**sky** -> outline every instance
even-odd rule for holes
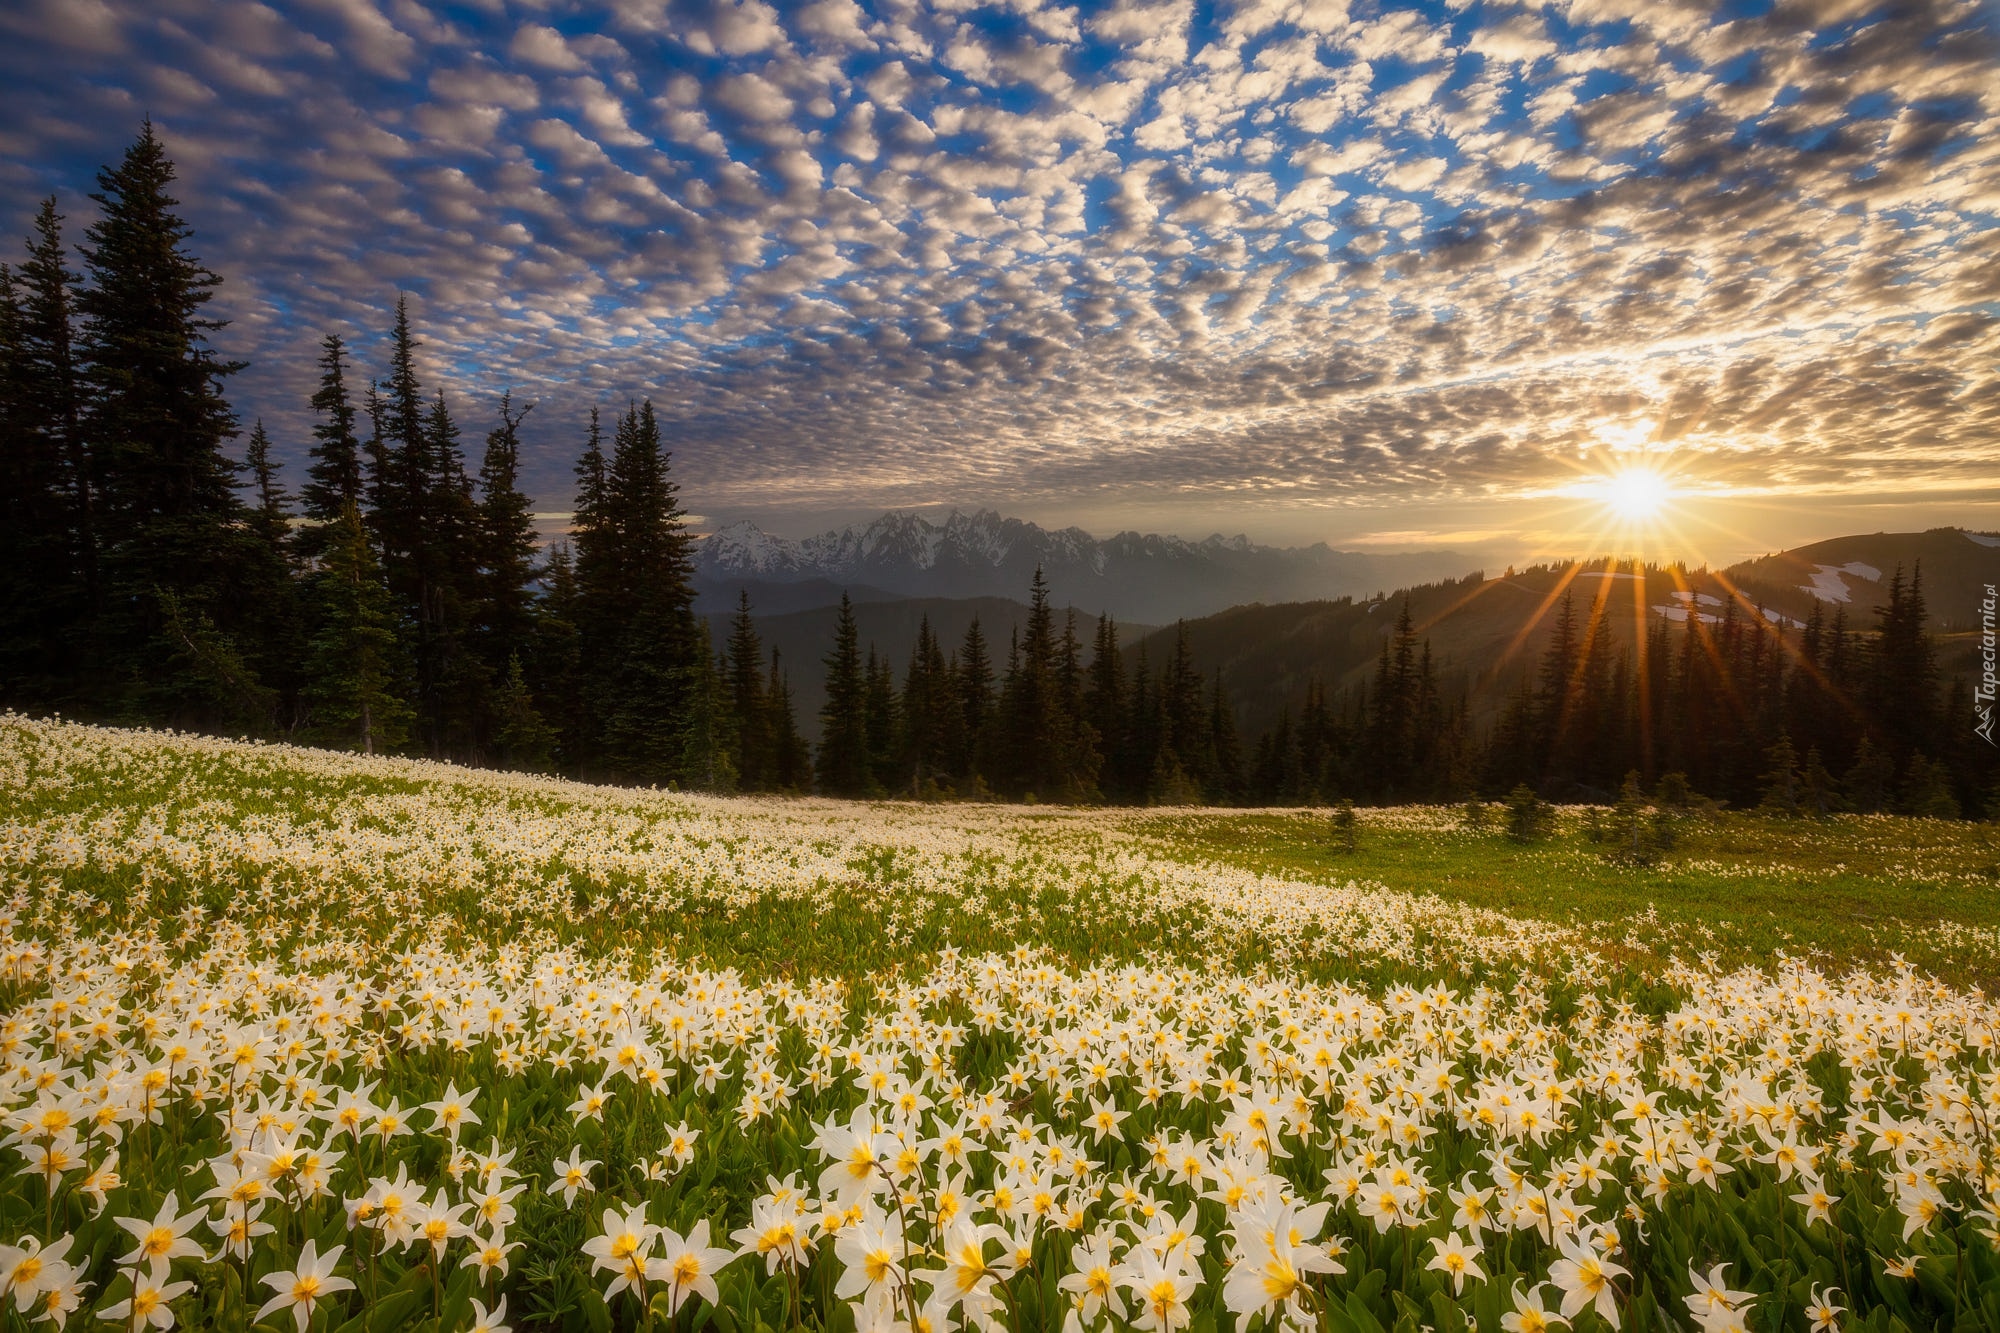
[[[532,402],[526,481],[540,508],[561,512],[588,410],[650,396],[665,425],[689,510],[794,534],[893,508],[989,507],[1045,523],[1384,549],[1449,546],[1510,556],[1585,550],[1611,535],[1602,479],[1639,467],[1667,479],[1669,513],[1642,537],[1722,559],[1851,531],[2000,526],[2000,6],[1951,0],[1386,5],[1356,0],[1064,4],[893,0],[473,0],[15,0],[0,13],[0,225],[22,237],[39,196],[53,191],[80,237],[95,176],[150,116],[177,163],[195,251],[222,276],[220,350],[251,363],[229,390],[245,420],[261,416],[295,472],[305,453],[317,341],[338,331],[376,372],[397,295],[409,295],[428,383],[446,389],[475,454],[503,389]]]

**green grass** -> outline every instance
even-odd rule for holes
[[[1768,963],[1778,952],[1816,952],[1836,965],[1883,962],[1896,953],[1948,980],[1991,986],[2000,980],[2000,825],[1883,816],[1782,819],[1726,812],[1682,820],[1678,845],[1654,867],[1617,864],[1586,836],[1581,817],[1566,811],[1554,836],[1541,843],[1517,845],[1496,828],[1478,831],[1456,827],[1455,812],[1441,810],[1421,828],[1404,812],[1362,811],[1356,848],[1335,846],[1326,812],[1180,814],[1138,820],[1134,828],[1179,857],[1215,860],[1270,874],[1325,881],[1359,879],[1592,930],[1607,949],[1639,948],[1655,952],[1714,950],[1724,962]]]

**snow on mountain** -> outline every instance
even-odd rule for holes
[[[852,525],[797,540],[774,536],[745,521],[726,525],[700,542],[696,554],[697,580],[713,593],[737,585],[825,581],[828,585],[859,584],[910,597],[1024,597],[1038,567],[1059,603],[1110,613],[1118,618],[1161,623],[1242,603],[1323,599],[1362,594],[1371,589],[1458,576],[1475,562],[1447,551],[1414,556],[1376,556],[1333,551],[1326,547],[1272,548],[1217,533],[1196,543],[1172,536],[1123,532],[1103,541],[1076,527],[1050,531],[1032,523],[983,510],[951,513],[940,523],[908,511],[890,512],[865,525]]]

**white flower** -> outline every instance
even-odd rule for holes
[[[345,1247],[336,1246],[324,1255],[318,1254],[315,1240],[307,1239],[293,1270],[266,1275],[262,1280],[278,1293],[258,1310],[258,1320],[283,1309],[291,1309],[299,1333],[303,1333],[319,1302],[335,1292],[353,1289],[354,1284],[333,1271]]]

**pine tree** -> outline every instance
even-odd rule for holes
[[[956,674],[963,730],[962,750],[954,758],[954,770],[961,792],[972,795],[991,782],[988,757],[994,674],[980,622],[976,615],[972,618],[958,653]]]
[[[901,771],[907,775],[908,790],[913,797],[922,798],[936,793],[949,763],[946,742],[956,702],[948,689],[947,670],[942,651],[925,615],[921,618],[905,679],[900,711],[903,722]]]
[[[1414,784],[1418,694],[1417,642],[1409,597],[1405,596],[1393,629],[1384,640],[1378,658],[1368,726],[1369,765],[1373,775],[1370,794],[1386,800],[1409,799]]]
[[[358,510],[350,505],[335,522],[314,585],[316,620],[308,656],[306,698],[310,711],[309,734],[320,740],[370,753],[395,753],[405,745],[414,713],[407,700],[408,681],[391,599]]]
[[[1240,805],[1244,797],[1243,759],[1232,709],[1219,673],[1213,684],[1210,711],[1210,749],[1214,756],[1214,764],[1206,797],[1211,804]]]
[[[309,405],[319,419],[314,428],[307,483],[300,494],[303,514],[313,524],[302,531],[306,551],[315,558],[325,544],[323,533],[350,505],[358,510],[364,502],[362,448],[357,432],[357,413],[347,391],[345,344],[337,334],[328,334],[322,339],[319,363],[321,378]]]
[[[533,636],[536,537],[527,497],[518,488],[520,442],[518,428],[534,405],[513,411],[510,392],[503,394],[499,407],[500,425],[488,433],[480,470],[475,544],[478,581],[474,630],[484,662],[499,675],[512,669],[505,664],[517,657]]]
[[[867,680],[864,676],[857,628],[850,599],[844,592],[837,617],[833,647],[824,661],[826,672],[826,701],[821,710],[821,736],[816,768],[818,788],[827,795],[857,797],[869,795]]]
[[[1958,819],[1961,811],[1957,796],[1952,792],[1947,771],[1920,751],[1913,754],[1906,770],[1901,787],[1898,812],[1914,817],[1942,819]]]
[[[1095,799],[1098,763],[1094,735],[1081,718],[1081,668],[1072,621],[1058,637],[1046,581],[1038,568],[1031,583],[1029,614],[1003,682],[998,713],[1001,738],[998,786],[1010,795],[1067,801]]]
[[[591,509],[588,528],[579,509],[578,570],[586,665],[594,677],[591,693],[602,730],[602,756],[613,772],[632,780],[660,782],[683,776],[684,722],[690,689],[698,687],[709,664],[698,648],[691,583],[692,560],[675,484],[650,400],[624,413],[614,430],[613,451],[599,495],[588,495],[593,464],[587,453],[580,505]]]
[[[585,772],[593,730],[585,688],[582,640],[578,625],[578,593],[574,564],[568,543],[558,543],[549,551],[540,574],[543,588],[533,621],[532,647],[526,673],[531,696],[542,701],[540,708],[552,731],[552,764],[561,771],[573,774]]]
[[[60,616],[87,615],[96,605],[96,543],[93,490],[83,422],[83,382],[75,345],[75,290],[80,276],[69,270],[54,195],[45,198],[35,220],[35,233],[19,273],[21,292],[19,345],[25,403],[31,427],[39,437],[35,449],[37,469],[50,485],[48,513],[42,519],[58,536],[64,563],[52,572],[71,589],[76,606],[58,608]]]
[[[720,795],[736,790],[738,776],[734,760],[735,740],[724,672],[712,654],[710,634],[705,621],[695,621],[693,651],[685,687],[686,713],[680,769],[691,788]]]
[[[180,725],[220,723],[217,699],[241,699],[256,688],[222,664],[236,655],[232,639],[247,606],[248,527],[234,487],[238,468],[221,449],[237,428],[220,386],[240,365],[216,358],[207,340],[224,325],[201,314],[221,280],[186,251],[190,230],[174,211],[173,168],[149,122],[117,167],[99,173],[99,219],[88,231],[83,253],[89,281],[77,304],[84,320],[80,342],[89,393],[85,418],[104,593],[100,659],[114,680],[114,707]]]
[[[1807,812],[1823,818],[1841,807],[1836,781],[1824,763],[1819,748],[1815,746],[1809,748],[1800,780],[1801,804]]]
[[[87,623],[95,603],[95,551],[89,474],[83,458],[78,378],[72,342],[72,294],[77,277],[66,267],[54,197],[42,204],[19,276],[5,270],[0,305],[0,454],[0,695],[15,704],[60,704],[73,693],[83,661]]]
[[[892,669],[886,659],[880,659],[871,643],[864,672],[867,760],[871,790],[889,792],[901,790],[907,785],[899,771],[899,719]]]
[[[811,749],[797,730],[792,693],[788,679],[781,668],[779,651],[773,649],[765,692],[767,721],[766,730],[770,738],[771,753],[770,790],[793,792],[811,789],[813,777]]]
[[[1196,802],[1211,780],[1214,767],[1209,716],[1201,675],[1194,666],[1190,638],[1185,620],[1176,624],[1174,651],[1162,676],[1157,697],[1160,713],[1160,748],[1171,755],[1170,767],[1179,766],[1194,791]],[[1155,772],[1162,767],[1156,755]]]
[[[494,716],[494,757],[499,766],[512,770],[545,773],[551,770],[557,737],[536,706],[519,654],[510,655],[506,670],[495,693]]]
[[[1762,784],[1760,808],[1767,812],[1788,816],[1800,813],[1800,777],[1797,754],[1788,734],[1781,734],[1776,743],[1766,750],[1767,769],[1759,778]]]
[[[429,753],[438,757],[459,756],[478,760],[488,737],[492,682],[497,670],[478,654],[475,637],[486,616],[480,602],[489,585],[480,576],[479,515],[459,442],[460,432],[443,391],[438,389],[425,413],[416,499],[419,586],[418,613],[419,724]]]
[[[1124,779],[1127,738],[1124,679],[1121,669],[1117,626],[1108,614],[1099,616],[1093,643],[1093,654],[1082,702],[1082,714],[1097,736],[1101,757],[1099,784],[1106,796],[1118,801],[1132,798]]]
[[[1925,627],[1927,614],[1922,589],[1922,570],[1919,564],[1906,583],[1900,567],[1892,574],[1886,603],[1877,609],[1878,625],[1862,704],[1878,741],[1897,764],[1906,764],[1914,751],[1932,749],[1936,741],[1938,706],[1938,673],[1935,647]]]
[[[571,532],[574,549],[565,548],[564,570],[569,575],[567,611],[575,636],[574,669],[569,679],[567,723],[559,727],[570,771],[587,776],[601,771],[602,712],[609,702],[608,654],[615,652],[624,612],[616,554],[618,534],[607,500],[607,461],[603,452],[599,410],[592,407],[584,448],[575,466],[575,493]]]
[[[295,719],[306,643],[306,615],[298,573],[289,497],[278,480],[267,434],[260,419],[255,423],[244,455],[254,503],[249,512],[249,527],[253,541],[246,560],[246,588],[250,604],[245,610],[243,636],[244,652],[257,676],[276,692],[276,706],[283,730]]]
[[[1854,763],[1844,776],[1843,785],[1847,801],[1855,811],[1862,813],[1876,813],[1887,809],[1895,776],[1895,763],[1887,753],[1877,748],[1869,738],[1864,736],[1857,747]]]
[[[742,791],[770,791],[775,784],[775,760],[772,725],[762,673],[762,646],[755,625],[748,590],[741,590],[726,649],[725,687],[735,730],[735,752],[733,758]]]

